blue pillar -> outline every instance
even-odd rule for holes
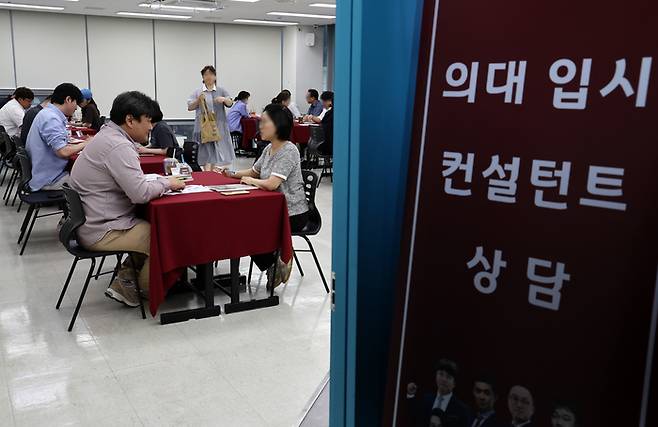
[[[400,248],[401,225],[403,216],[418,56],[418,43],[423,0],[338,0],[336,33],[334,181],[333,242],[333,268],[336,279],[335,309],[332,315],[331,374],[331,404],[330,425],[335,426],[380,426],[386,381],[390,332]]]

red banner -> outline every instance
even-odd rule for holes
[[[424,14],[410,178],[403,270],[385,424],[468,427],[513,426],[658,426],[655,343],[657,310],[658,218],[658,3],[646,0],[553,1],[427,0]]]

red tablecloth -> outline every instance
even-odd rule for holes
[[[243,130],[242,149],[251,149],[250,141],[256,137],[259,123],[259,119],[255,117],[250,117],[241,119]],[[290,139],[291,142],[304,145],[308,143],[311,135],[311,126],[316,126],[318,125],[300,124],[295,120]]]
[[[251,140],[257,137],[259,122],[259,118],[255,117],[249,117],[247,118],[242,118],[241,123],[243,131],[242,145],[242,149],[247,150],[251,149]]]
[[[75,135],[75,132],[78,131],[86,135],[94,135],[98,132],[96,130],[91,128],[68,125],[68,129]]]
[[[303,145],[307,144],[310,138],[311,134],[311,130],[310,130],[313,125],[301,124],[295,122],[291,133],[290,140],[291,142]]]
[[[140,164],[142,169],[144,173],[151,173],[164,174],[164,167],[163,163],[166,156],[162,155],[155,155],[151,156],[140,156]],[[70,158],[68,170],[72,167],[78,156],[78,154],[74,154]]]
[[[217,260],[238,258],[254,254],[267,253],[280,249],[282,259],[287,263],[292,257],[292,240],[285,197],[282,193],[254,190],[248,195],[225,196],[215,192],[168,196],[152,201],[148,206],[147,215],[151,225],[150,281],[149,298],[151,315],[155,315],[168,290],[178,278],[183,268],[193,265],[205,264]],[[202,185],[215,185],[239,182],[213,172],[193,173],[194,181],[189,184]]]
[[[164,174],[164,161],[166,156],[162,155],[144,156],[140,155],[140,164],[142,169],[144,173],[151,173]]]

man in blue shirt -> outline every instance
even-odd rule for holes
[[[68,182],[69,176],[65,169],[69,162],[69,158],[83,149],[87,143],[70,144],[67,128],[67,120],[76,110],[83,97],[80,89],[70,83],[63,83],[56,87],[51,97],[51,103],[36,115],[27,137],[26,148],[32,164],[32,178],[29,183],[30,189],[34,191],[45,190],[60,190],[64,184]]]
[[[323,110],[323,106],[319,99],[319,92],[315,89],[309,89],[306,96],[306,100],[308,104],[310,104],[307,115],[316,116],[320,116]]]

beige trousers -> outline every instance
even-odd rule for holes
[[[99,241],[87,249],[94,251],[113,251],[122,250],[134,252],[133,256],[136,265],[135,268],[139,273],[138,278],[140,288],[145,291],[149,289],[149,262],[148,258],[150,254],[150,223],[140,220],[133,228],[126,230],[113,230],[109,232]],[[119,271],[118,275],[121,279],[134,281],[134,277],[129,256],[125,260]]]

